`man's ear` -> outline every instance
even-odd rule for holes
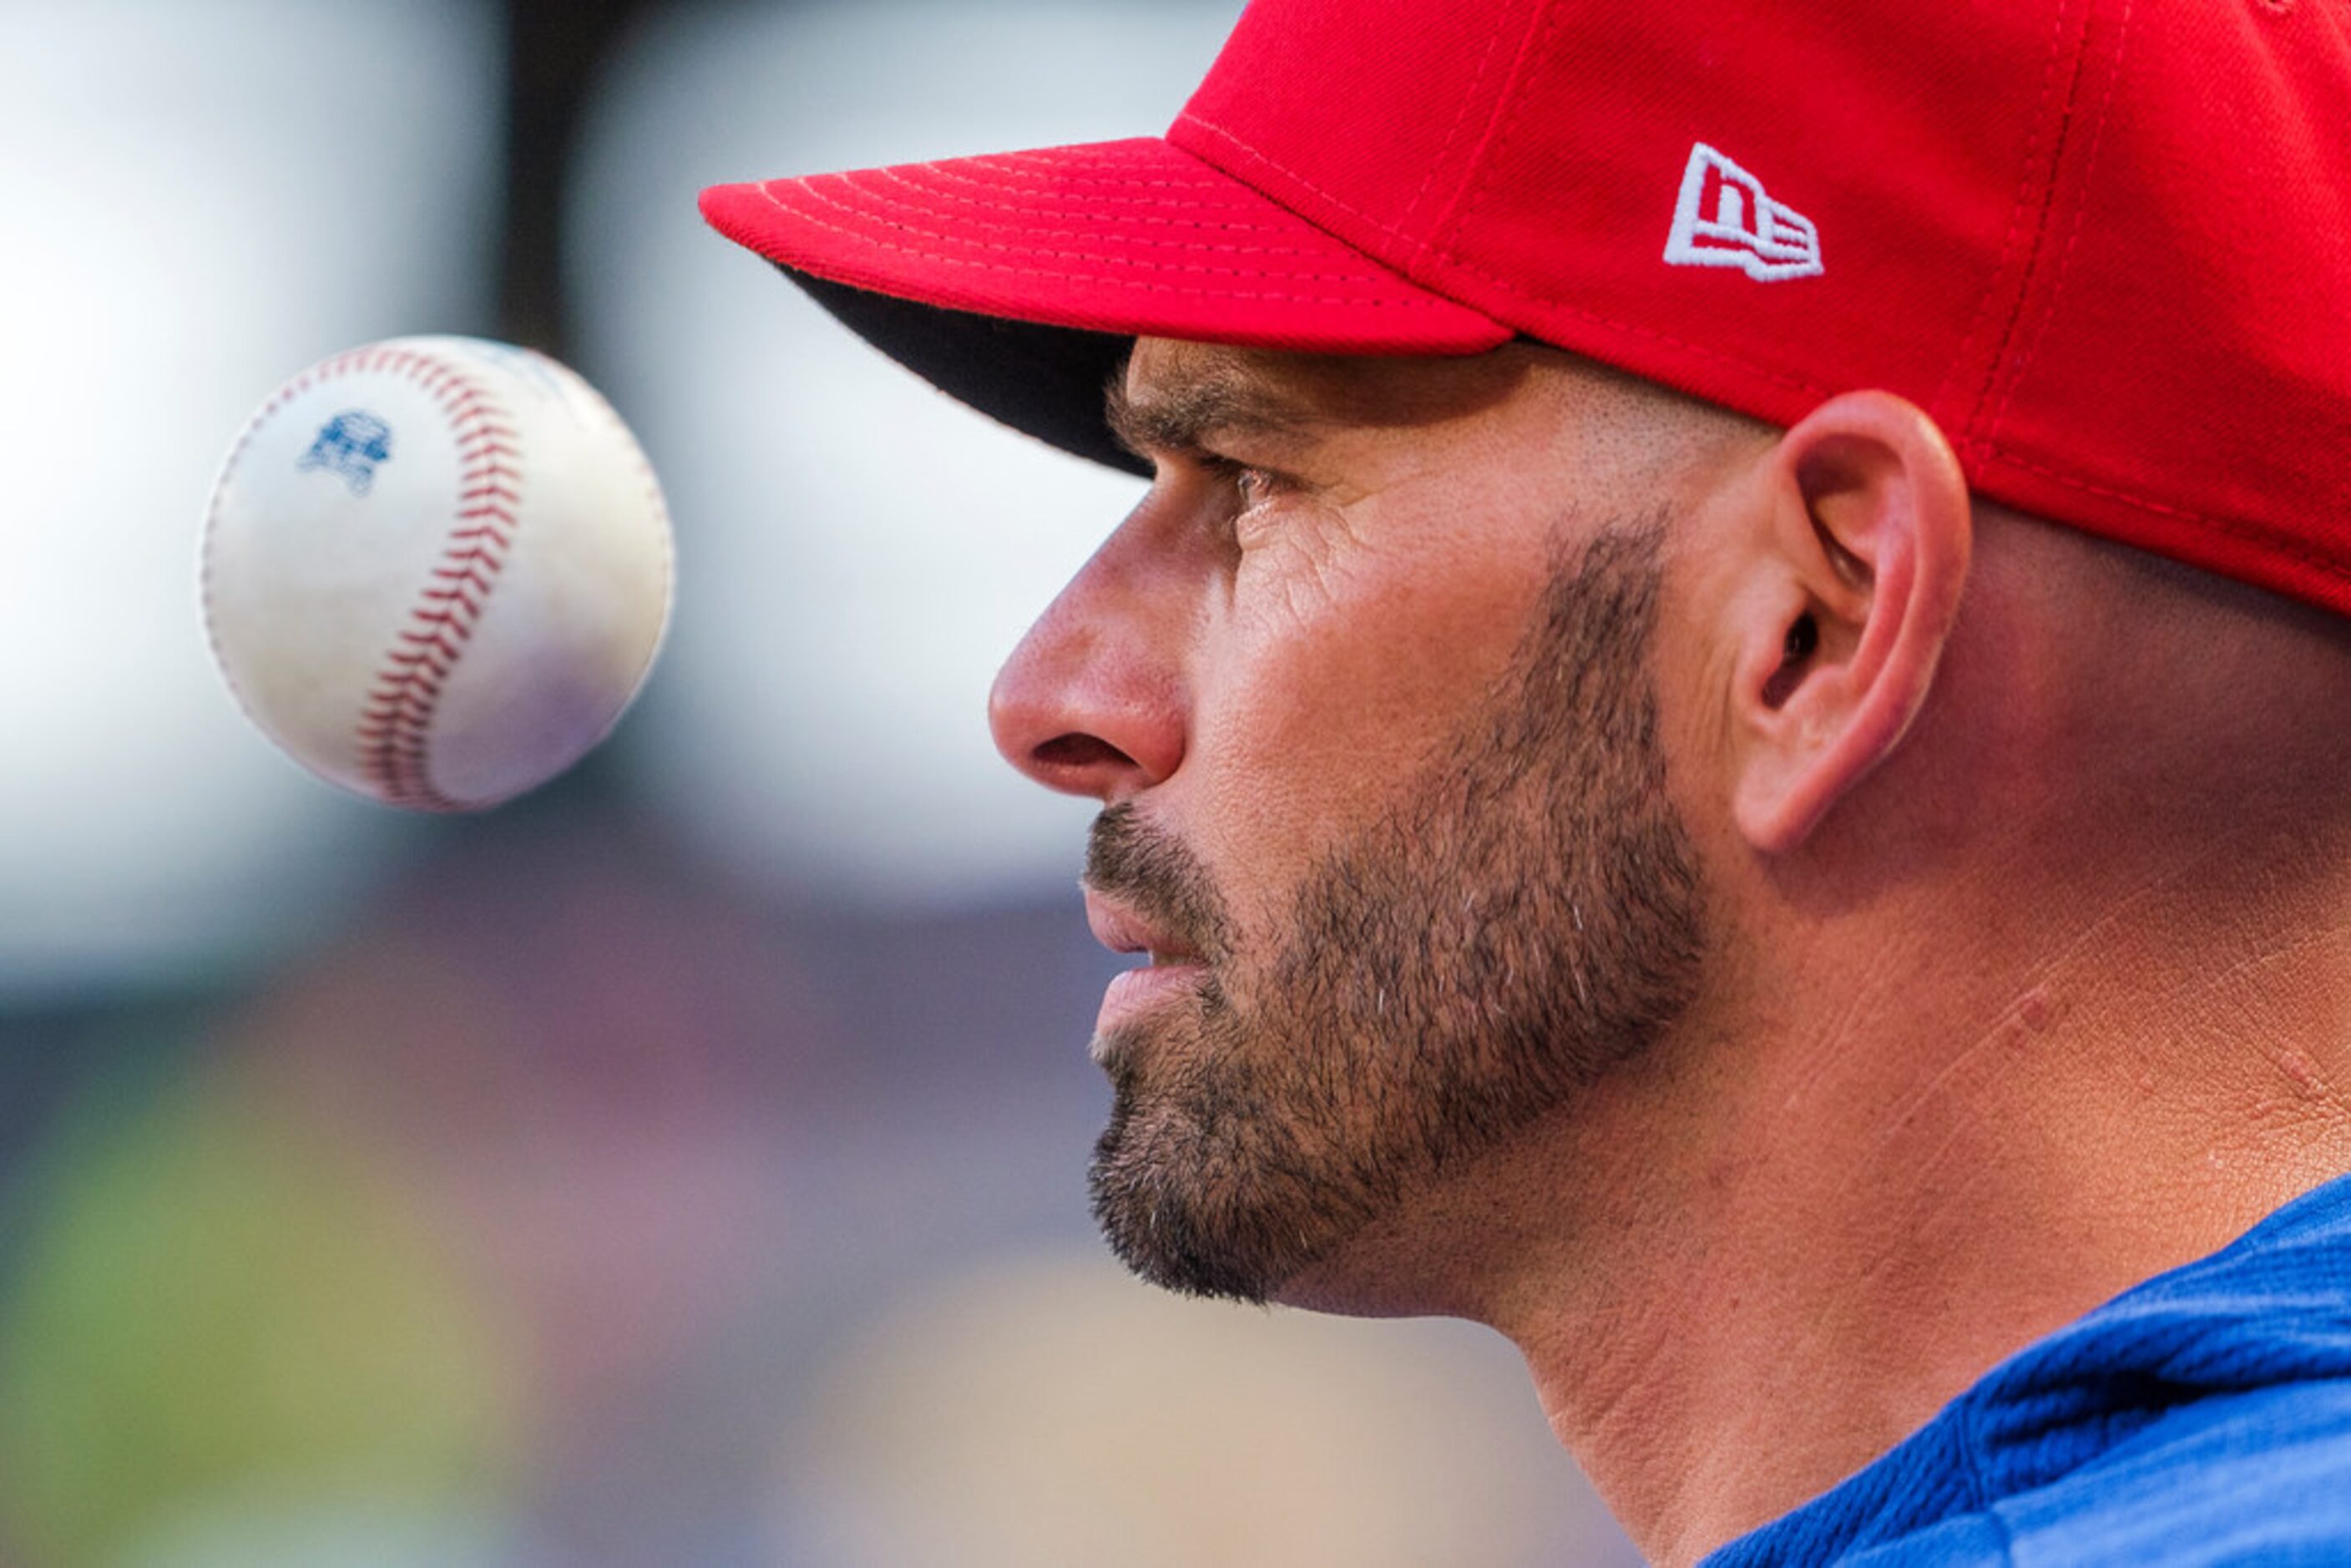
[[[1782,854],[1802,843],[1834,805],[1895,749],[1923,705],[1954,623],[1969,567],[1973,531],[1969,493],[1959,465],[1939,429],[1919,408],[1888,392],[1866,391],[1836,396],[1787,431],[1753,478],[1748,517],[1752,570],[1733,611],[1737,644],[1731,715],[1737,743],[1732,805],[1740,833],[1762,853]]]

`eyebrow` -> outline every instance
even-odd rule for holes
[[[1113,377],[1105,389],[1105,420],[1113,436],[1129,451],[1145,459],[1153,453],[1196,452],[1212,434],[1249,434],[1295,436],[1317,423],[1301,404],[1255,380],[1228,372],[1212,373],[1152,390],[1140,398],[1130,397],[1122,376]]]

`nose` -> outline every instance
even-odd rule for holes
[[[1115,804],[1170,778],[1182,763],[1188,727],[1188,699],[1183,676],[1185,628],[1190,618],[1177,580],[1152,554],[1131,518],[1084,567],[1028,632],[996,678],[989,699],[989,721],[996,747],[1013,767],[1045,787]]]

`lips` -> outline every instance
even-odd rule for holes
[[[1125,904],[1090,888],[1083,891],[1088,923],[1096,939],[1113,953],[1147,953],[1152,966],[1197,966],[1202,962],[1200,955],[1173,934],[1158,926]]]
[[[1102,1059],[1111,1034],[1179,994],[1190,991],[1208,971],[1197,952],[1127,905],[1089,888],[1084,891],[1088,923],[1097,939],[1113,952],[1146,954],[1147,963],[1114,977],[1106,988],[1097,1019],[1093,1049],[1097,1060]]]

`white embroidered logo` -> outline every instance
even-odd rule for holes
[[[1766,282],[1821,274],[1823,270],[1818,232],[1811,220],[1767,195],[1760,181],[1714,149],[1702,142],[1694,144],[1684,175],[1664,259],[1671,265],[1741,267],[1751,279]]]

